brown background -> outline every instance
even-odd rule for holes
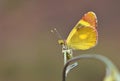
[[[53,34],[49,31],[53,28],[54,28],[55,26],[62,36],[62,37],[66,39],[69,33],[73,27],[82,16],[85,13],[89,11],[94,11],[96,14],[98,18],[98,26],[99,38],[97,46],[89,50],[85,51],[74,51],[74,55],[76,56],[82,54],[90,53],[99,54],[106,56],[112,60],[116,66],[120,69],[120,42],[119,44],[120,38],[120,5],[119,7],[120,0],[0,0],[0,81],[61,81],[62,79],[63,60],[63,56],[61,53],[61,47],[57,42],[58,38]],[[100,62],[95,60],[81,60],[80,62],[80,66],[73,71],[68,75],[68,81],[102,81],[103,78],[105,74],[105,69],[104,64]]]

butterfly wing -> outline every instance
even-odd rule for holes
[[[97,42],[97,37],[98,33],[97,35],[96,24],[97,21],[96,20],[96,15],[94,14],[92,13],[94,12],[89,12],[82,17],[82,18],[72,30],[69,35],[66,41],[68,47],[73,48],[71,49],[76,49],[85,50],[95,46]],[[88,17],[88,21],[87,19]]]
[[[87,13],[82,17],[82,20],[90,24],[90,26],[96,28],[97,26],[97,18],[95,13],[91,11]]]

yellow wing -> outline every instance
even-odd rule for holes
[[[67,46],[73,49],[76,49],[85,50],[95,46],[97,42],[97,38],[98,36],[96,28],[96,25],[97,21],[96,16],[94,12],[89,12],[82,17],[82,18],[72,30],[69,35],[66,41]]]

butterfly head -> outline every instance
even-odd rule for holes
[[[61,45],[65,45],[65,41],[63,40],[58,40],[58,43]]]
[[[70,50],[70,49],[67,44],[66,41],[67,40],[58,40],[58,42],[61,46],[62,44],[62,49],[65,50]]]

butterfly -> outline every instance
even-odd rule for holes
[[[98,37],[98,33],[96,27],[97,29],[97,18],[95,13],[91,11],[90,11],[85,14],[83,16],[73,28],[65,41],[63,40],[58,40],[59,44],[63,45],[63,44],[69,48],[71,48],[77,50],[85,50],[89,49],[93,47],[97,44]]]

